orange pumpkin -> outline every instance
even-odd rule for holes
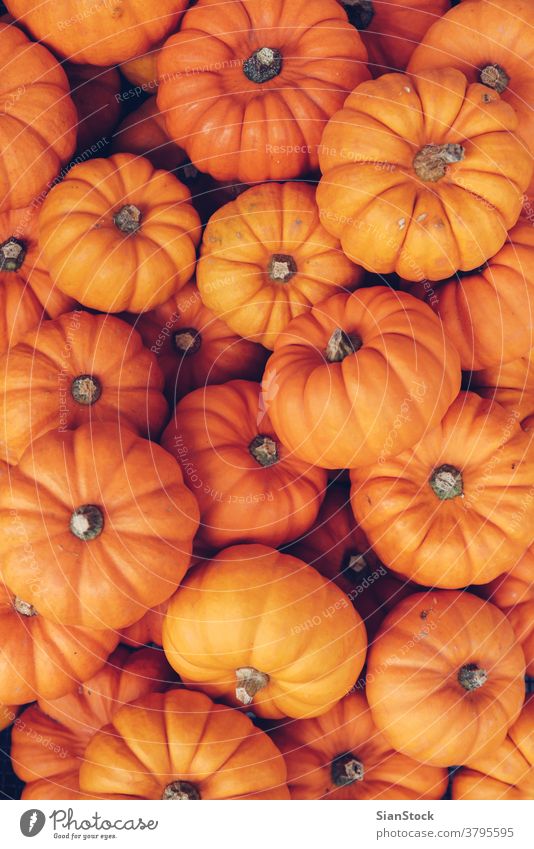
[[[319,155],[322,176],[316,195],[324,227],[339,240],[348,257],[376,274],[395,272],[407,280],[440,280],[481,265],[504,245],[508,230],[515,224],[521,211],[523,194],[532,176],[533,158],[514,134],[519,122],[512,107],[482,84],[469,84],[464,74],[454,68],[408,76],[394,73],[361,84],[347,99],[342,110],[333,115],[323,134]]]
[[[165,800],[212,799],[287,799],[286,770],[283,758],[268,736],[253,725],[250,719],[237,711],[212,702],[205,694],[172,689],[165,693],[153,693],[119,709],[114,715],[111,723],[96,734],[87,747],[80,771],[80,785],[83,792],[100,799],[112,794],[121,798]],[[141,752],[139,740],[144,741]]]
[[[259,345],[237,335],[221,320],[205,307],[194,283],[189,283],[177,294],[162,305],[136,319],[134,325],[141,335],[145,346],[155,353],[160,367],[164,375],[167,396],[173,405],[182,397],[195,389],[214,384],[221,384],[234,379],[261,380],[268,352]]]
[[[146,93],[153,93],[156,89],[159,82],[157,68],[157,63],[159,52],[166,39],[155,44],[146,52],[127,61],[121,64],[120,69],[127,80],[137,86],[141,87],[142,91]]]
[[[182,678],[215,698],[222,697],[236,705],[247,705],[258,716],[276,718],[287,716],[298,718],[317,716],[325,712],[347,692],[354,683],[364,663],[366,648],[365,627],[345,594],[300,560],[262,545],[241,545],[224,549],[210,562],[194,567],[170,602],[163,628],[163,646],[169,662]]]
[[[0,707],[0,731],[1,731],[7,728],[13,723],[17,716],[20,708],[20,706],[14,705],[5,705],[1,704]]]
[[[121,110],[120,91],[121,85],[120,76],[116,68],[96,68],[91,65],[85,65],[66,63],[64,67],[71,87],[71,95],[78,113],[77,138],[77,149],[88,154],[93,146],[101,147],[110,139],[111,133],[118,122]]]
[[[169,136],[166,129],[164,116],[158,110],[155,97],[151,97],[135,110],[126,116],[113,135],[112,153],[119,153],[123,152],[146,157],[154,167],[172,171],[184,164],[186,160],[186,154]],[[184,182],[184,175],[182,170],[177,176]]]
[[[430,431],[412,448],[387,461],[351,471],[351,499],[355,516],[377,554],[387,566],[422,584],[447,588],[486,583],[505,571],[531,542],[534,519],[534,502],[529,498],[534,472],[534,445],[513,417],[499,405],[480,398],[472,393],[461,393],[438,426]]]
[[[2,120],[0,186],[0,212],[24,207],[49,188],[64,163],[69,159],[75,148],[77,115],[72,101],[66,75],[53,56],[42,45],[31,43],[21,30],[7,23],[0,23],[0,64],[3,70],[0,86],[0,113]]]
[[[321,224],[313,185],[295,182],[282,184],[270,183],[250,188],[213,215],[205,229],[197,272],[198,287],[204,303],[227,323],[236,333],[259,342],[272,349],[277,337],[293,319],[340,289],[354,289],[362,279],[363,272],[342,254],[338,240],[330,236]]]
[[[470,388],[483,397],[494,400],[508,409],[521,423],[534,413],[534,347],[523,356],[506,363],[499,363],[492,367],[477,371],[472,374],[470,380]]]
[[[427,306],[410,295],[383,287],[372,287],[349,294],[335,295],[293,320],[278,338],[265,370],[263,385],[270,418],[281,442],[302,460],[331,469],[359,466],[382,461],[414,444],[428,429],[437,425],[460,389],[460,368],[458,354],[443,334],[438,320]]]
[[[525,657],[527,675],[534,676],[534,545],[531,545],[510,571],[496,579],[482,589],[483,595],[495,604],[504,612],[513,628],[518,641],[522,646]]]
[[[163,691],[177,681],[162,652],[145,648],[133,653],[120,646],[110,657],[106,666],[73,692],[54,700],[40,698],[22,714],[12,733],[11,742],[11,758],[14,771],[26,784],[22,794],[23,799],[79,799],[88,798],[80,791],[78,778],[80,766],[86,746],[95,733],[110,722],[120,706],[152,692]]]
[[[173,419],[162,436],[161,445],[181,463],[185,482],[196,497],[200,508],[201,524],[198,537],[201,542],[215,550],[240,542],[257,542],[276,546],[289,541],[307,531],[314,524],[326,487],[326,471],[294,458],[276,436],[263,403],[260,384],[248,381],[232,381],[220,386],[209,386],[192,392],[178,403]]]
[[[141,618],[146,609],[162,602],[174,592],[190,563],[192,540],[198,526],[198,508],[195,500],[184,485],[180,468],[165,450],[114,424],[83,424],[75,431],[52,431],[34,442],[23,455],[18,466],[10,469],[9,486],[0,491],[0,555],[3,575],[11,589],[48,617],[65,624],[102,628],[122,628]],[[32,559],[23,559],[26,544],[31,547]]]
[[[43,322],[40,327],[25,334],[19,343],[0,359],[1,386],[0,391],[0,413],[4,426],[0,441],[0,457],[15,465],[32,441],[59,426],[61,430],[74,429],[84,422],[118,421],[143,436],[150,434],[157,439],[167,418],[168,408],[162,392],[163,378],[153,354],[145,349],[138,333],[117,318],[105,315],[95,316],[77,310],[52,321]]]
[[[534,696],[530,695],[526,701],[520,716],[510,729],[504,742],[483,756],[469,760],[467,767],[456,772],[452,781],[452,799],[457,800],[526,800],[531,801],[534,796],[534,740],[532,732],[534,724]]]
[[[200,237],[198,216],[191,204],[189,190],[172,175],[162,170],[155,170],[148,160],[129,154],[116,154],[107,159],[89,160],[75,166],[63,181],[52,190],[44,202],[40,217],[40,246],[51,277],[61,291],[76,297],[85,306],[108,312],[143,312],[163,303],[189,280],[194,271],[196,246]]]
[[[374,723],[364,693],[355,692],[348,695],[336,704],[330,711],[318,718],[300,720],[282,725],[274,732],[273,739],[285,758],[288,775],[288,784],[292,800],[324,799],[343,800],[360,800],[441,799],[447,787],[448,777],[446,769],[418,763],[413,759],[394,751]]]
[[[161,647],[163,642],[162,633],[163,622],[168,606],[169,600],[148,610],[139,620],[121,631],[120,638],[122,643],[135,647],[145,646],[150,644]]]
[[[187,152],[195,166],[219,180],[239,180],[245,182],[292,179],[317,167],[317,149],[325,123],[342,104],[348,92],[369,75],[366,65],[367,54],[358,33],[349,23],[337,0],[272,0],[267,4],[262,0],[239,0],[223,5],[217,0],[199,0],[184,16],[179,32],[167,40],[158,56],[158,106],[165,115],[169,135]]]
[[[403,600],[387,615],[368,655],[367,694],[374,721],[393,748],[419,761],[440,766],[465,764],[496,749],[504,740],[509,728],[519,716],[524,698],[524,657],[510,625],[498,608],[467,593],[440,590],[414,594]]]

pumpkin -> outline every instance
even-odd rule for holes
[[[518,641],[522,646],[525,657],[527,675],[534,676],[534,546],[531,545],[509,572],[496,579],[486,586],[481,588],[483,595],[494,603],[504,612],[513,628]]]
[[[223,5],[217,0],[199,0],[184,16],[179,32],[168,39],[159,53],[157,69],[159,77],[158,106],[165,115],[169,135],[185,150],[194,164],[218,180],[239,180],[246,183],[269,180],[285,180],[304,174],[317,167],[317,149],[325,123],[342,104],[348,92],[370,75],[366,66],[367,54],[358,33],[349,23],[337,0],[273,0],[268,5],[262,0],[239,0]]]
[[[416,47],[408,67],[409,71],[417,76],[431,68],[440,69],[454,67],[462,71],[471,82],[481,82],[489,91],[498,91],[503,100],[513,107],[519,117],[518,132],[525,147],[533,152],[534,115],[531,107],[534,97],[534,48],[532,42],[532,34],[534,26],[534,9],[530,0],[509,0],[496,4],[494,0],[483,0],[484,6],[470,2],[463,2],[435,22],[426,34],[421,44]]]
[[[11,744],[11,757],[14,770],[19,778],[26,783],[22,795],[22,799],[84,799],[84,794],[79,790],[78,774],[86,746],[95,733],[110,722],[117,711],[124,704],[139,698],[148,693],[163,691],[175,682],[175,677],[165,660],[163,653],[153,649],[143,649],[132,653],[124,647],[119,647],[110,657],[106,665],[76,690],[57,699],[38,698],[38,702],[25,710],[12,733]]]
[[[295,182],[282,184],[270,183],[250,188],[211,216],[203,236],[201,254],[197,270],[197,283],[204,303],[227,323],[236,333],[259,342],[272,349],[279,333],[283,331],[291,320],[338,290],[355,288],[364,276],[341,252],[338,240],[330,236],[321,224],[313,185]]]
[[[531,348],[525,355],[506,363],[499,363],[490,368],[486,368],[473,373],[470,378],[470,388],[483,397],[493,399],[508,409],[519,421],[523,421],[534,414],[534,348]]]
[[[7,728],[13,723],[16,718],[20,708],[20,706],[14,705],[5,705],[1,704],[0,707],[0,731],[1,731]]]
[[[235,545],[220,552],[210,561],[194,567],[170,602],[163,626],[163,647],[169,662],[185,682],[194,685],[215,698],[223,698],[238,706],[245,705],[258,716],[270,718],[317,716],[324,713],[348,691],[357,678],[365,660],[366,644],[365,627],[345,594],[302,561],[263,545]]]
[[[534,793],[534,739],[532,733],[534,722],[534,696],[529,696],[526,701],[520,716],[509,730],[504,742],[485,755],[469,761],[467,767],[456,772],[452,781],[452,798],[456,800],[532,800]]]
[[[148,645],[162,646],[162,632],[163,620],[168,607],[168,600],[161,604],[149,609],[139,620],[121,631],[120,638],[122,643],[130,646],[137,647]]]
[[[178,25],[183,10],[188,6],[188,0],[157,0],[157,14],[153,5],[143,0],[122,0],[88,3],[83,0],[8,0],[5,4],[18,23],[28,29],[34,38],[47,44],[59,55],[75,62],[103,66],[125,61],[147,51],[151,46],[156,44]]]
[[[79,684],[94,675],[104,664],[109,654],[117,646],[118,638],[112,630],[98,630],[69,626],[46,617],[24,598],[16,595],[0,579],[0,704],[7,705],[23,704],[38,698],[54,699],[76,690]],[[21,569],[33,569],[33,576],[27,590],[39,591],[39,570],[19,517],[11,520],[16,524],[26,550],[20,563]]]
[[[114,715],[111,723],[96,734],[88,744],[80,770],[80,785],[83,792],[102,798],[110,794],[124,798],[164,800],[223,799],[287,799],[286,770],[282,756],[267,734],[255,727],[250,719],[237,711],[211,701],[205,694],[171,689],[165,693],[152,693],[120,708]]]
[[[196,246],[200,237],[198,216],[191,204],[189,190],[170,173],[155,169],[147,159],[124,153],[105,159],[88,160],[73,167],[61,184],[54,187],[44,202],[40,217],[40,247],[52,278],[60,290],[77,298],[85,306],[108,312],[127,310],[134,312],[146,311],[165,301],[189,280],[194,271]]]
[[[27,206],[34,198],[47,190],[75,149],[77,115],[70,93],[67,77],[53,56],[42,45],[33,43],[16,27],[6,23],[0,23],[0,61],[3,71],[0,87],[0,113],[2,120],[0,186],[0,212]]]
[[[148,93],[156,89],[159,83],[157,67],[158,54],[166,39],[152,46],[147,52],[128,60],[120,65],[120,69],[122,73],[128,81],[141,88],[143,92]]]
[[[186,160],[186,153],[169,138],[166,128],[164,116],[158,110],[155,97],[150,97],[142,105],[126,116],[113,135],[112,153],[119,153],[123,152],[145,157],[150,161],[155,168],[160,168],[171,171],[184,164]],[[181,171],[178,176],[183,180],[184,175]]]
[[[61,430],[74,429],[84,422],[117,421],[144,436],[150,434],[157,439],[167,418],[168,408],[163,393],[163,377],[157,365],[154,354],[146,350],[138,333],[116,317],[104,315],[91,315],[78,310],[66,314],[54,321],[47,321],[24,335],[19,343],[0,359],[1,386],[0,391],[0,412],[4,425],[0,440],[0,457],[16,465],[32,441],[59,426]]]
[[[234,379],[261,380],[268,353],[263,347],[237,335],[220,319],[204,306],[197,288],[193,283],[189,283],[177,294],[164,304],[134,320],[134,326],[141,336],[146,347],[153,351],[164,374],[167,397],[173,404],[193,390],[208,385],[225,383]]]
[[[282,725],[273,734],[273,739],[283,755],[287,766],[289,791],[293,800],[328,799],[338,800],[399,799],[441,799],[447,787],[448,777],[446,769],[419,763],[412,759],[395,751],[375,726],[364,692],[353,692],[342,699],[325,714],[317,718],[300,720]]]
[[[396,273],[408,280],[443,280],[460,270],[465,271],[478,267],[503,246],[509,229],[516,223],[522,208],[522,196],[529,183],[532,171],[532,157],[514,133],[519,123],[512,107],[482,84],[469,84],[463,73],[453,68],[422,72],[412,76],[394,73],[360,84],[347,99],[343,108],[332,117],[324,132],[318,154],[322,173],[316,196],[324,227],[339,240],[347,256],[373,273]]]
[[[368,655],[367,694],[374,722],[394,749],[422,762],[440,766],[464,764],[501,746],[509,728],[519,716],[524,698],[524,656],[511,627],[502,613],[493,605],[465,592],[431,590],[426,593],[416,593],[401,601],[386,617]]]
[[[309,529],[315,520],[326,488],[326,471],[296,459],[278,439],[272,427],[259,384],[247,381],[232,381],[220,386],[208,386],[190,393],[178,403],[173,419],[162,436],[161,444],[181,465],[185,481],[197,499],[201,515],[201,525],[198,536],[199,540],[215,550],[240,542],[257,542],[276,546],[289,541]]]
[[[472,393],[461,393],[445,415],[441,423],[426,434],[417,445],[393,458],[351,472],[351,498],[354,514],[377,554],[385,564],[413,580],[429,586],[454,588],[487,583],[509,568],[531,541],[534,518],[534,503],[529,496],[534,474],[534,446],[515,419],[499,405],[480,398]]]
[[[198,525],[198,508],[195,500],[184,485],[181,472],[173,458],[162,448],[113,423],[85,423],[73,431],[52,431],[33,442],[23,455],[18,466],[10,469],[9,486],[0,491],[0,559],[3,575],[11,590],[46,616],[65,624],[99,628],[121,628],[139,619],[147,609],[161,603],[174,592],[189,565],[192,541]],[[31,548],[32,558],[24,560],[25,545]]]
[[[118,122],[121,110],[120,93],[121,84],[119,72],[114,68],[96,68],[91,65],[83,65],[67,62],[64,67],[71,87],[71,95],[78,113],[77,140],[77,149],[88,154],[95,145],[99,150],[109,139],[112,131]]]
[[[460,389],[460,368],[458,354],[442,333],[438,320],[427,306],[410,295],[383,287],[372,287],[349,294],[334,295],[292,321],[276,341],[274,352],[267,363],[263,383],[271,421],[282,443],[300,459],[331,469],[348,468],[382,461],[414,444],[428,429],[437,425]]]
[[[349,21],[358,29],[369,54],[369,64],[375,76],[390,70],[404,70],[415,48],[435,20],[450,8],[450,0],[340,0],[348,16]]]

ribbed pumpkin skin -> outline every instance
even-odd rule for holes
[[[351,290],[362,282],[363,271],[344,256],[338,240],[330,235],[321,222],[315,198],[315,187],[307,183],[290,182],[285,184],[271,183],[252,187],[221,208],[210,218],[203,236],[200,260],[197,269],[197,284],[204,303],[219,316],[237,333],[272,349],[278,336],[296,316],[308,311],[310,307],[342,289]]]
[[[467,593],[436,590],[413,595],[401,601],[386,617],[368,655],[367,694],[374,721],[395,749],[424,762],[440,766],[465,764],[499,746],[520,713],[524,697],[524,656],[510,625],[498,608]],[[459,681],[460,670],[470,663],[487,672],[487,680],[476,689],[468,690]]]
[[[114,716],[111,724],[95,735],[87,747],[80,771],[80,784],[83,792],[102,798],[109,794],[132,799],[161,799],[166,786],[180,780],[193,784],[202,799],[287,799],[286,770],[283,758],[268,736],[254,726],[249,718],[230,708],[212,702],[206,695],[182,690],[171,690],[164,694],[154,693],[121,708]]]
[[[438,426],[428,432],[415,447],[386,462],[351,471],[352,488],[351,500],[355,516],[377,554],[385,565],[424,585],[458,589],[471,584],[484,584],[506,571],[523,552],[531,540],[534,517],[534,502],[528,498],[534,474],[534,445],[513,417],[499,405],[478,397],[472,393],[461,393]],[[431,476],[444,467],[457,469],[461,476],[462,493],[441,500],[431,485]]]
[[[56,428],[73,429],[87,422],[115,421],[144,436],[158,437],[168,415],[168,407],[163,394],[163,377],[153,354],[145,349],[138,333],[116,317],[105,315],[91,315],[78,310],[42,324],[24,335],[19,343],[0,359],[0,415],[3,425],[0,435],[0,457],[15,465],[33,440]],[[72,381],[90,374],[98,383],[101,394],[92,404],[78,402]]]
[[[498,606],[507,617],[514,630],[518,641],[521,645],[525,656],[527,675],[534,676],[534,546],[531,545],[510,571],[499,577],[486,586],[481,588],[481,594]]]
[[[112,132],[117,124],[121,111],[121,103],[119,95],[121,88],[121,78],[116,68],[96,68],[91,65],[84,65],[67,62],[65,68],[71,89],[71,95],[78,113],[77,140],[77,150],[83,153],[99,142],[110,140]]]
[[[5,729],[9,727],[14,721],[20,709],[20,706],[14,705],[6,705],[2,704],[0,707],[0,731]]]
[[[161,651],[146,648],[134,653],[122,646],[111,655],[106,666],[74,692],[54,700],[38,699],[37,703],[26,709],[12,733],[11,756],[14,770],[20,779],[27,782],[22,794],[22,799],[81,799],[86,798],[79,788],[78,778],[79,768],[86,746],[96,731],[111,721],[113,716],[121,706],[150,692],[162,691],[175,684],[176,680]]]
[[[373,273],[393,273],[412,281],[445,279],[460,270],[465,271],[478,267],[501,248],[509,230],[519,219],[523,194],[529,184],[533,167],[531,154],[515,134],[519,123],[512,106],[500,100],[498,94],[479,84],[470,84],[462,73],[452,68],[412,75],[388,74],[358,86],[326,126],[318,153],[323,176],[316,192],[323,226],[340,240],[346,256]],[[442,167],[420,160],[431,153]]]
[[[122,74],[131,82],[138,86],[141,86],[146,93],[154,94],[157,88],[158,83],[157,60],[159,52],[166,39],[164,39],[160,42],[152,46],[147,52],[133,58],[121,64],[120,69]]]
[[[471,376],[470,388],[483,397],[492,399],[505,407],[518,418],[521,423],[534,414],[534,348],[531,348],[525,355],[506,363],[499,363],[493,367],[474,372]]]
[[[184,164],[186,160],[186,154],[169,136],[166,129],[164,116],[158,110],[155,97],[150,97],[142,105],[125,117],[114,133],[112,147],[113,154],[124,152],[146,157],[154,167],[171,171]]]
[[[280,440],[300,458],[328,469],[349,468],[369,464],[399,453],[416,442],[428,429],[436,426],[460,390],[460,366],[457,352],[448,342],[436,318],[426,305],[409,295],[379,286],[333,296],[292,321],[276,341],[274,353],[267,363],[263,381],[264,392],[269,400],[269,415]],[[359,337],[362,347],[341,362],[327,362],[325,351],[336,328]]]
[[[187,153],[195,166],[219,180],[238,180],[248,183],[259,181],[292,179],[317,168],[317,149],[325,123],[342,104],[348,92],[370,75],[365,63],[367,55],[358,33],[348,22],[337,0],[252,0],[221,5],[217,0],[199,0],[185,15],[179,31],[165,43],[158,56],[158,106],[165,115],[169,134]],[[264,48],[280,51],[282,68],[276,77],[256,83],[244,74],[247,61],[255,52]]]
[[[198,501],[201,517],[198,540],[215,550],[241,542],[256,542],[277,546],[288,542],[308,530],[316,519],[326,488],[326,471],[294,458],[278,439],[263,405],[260,384],[249,381],[231,381],[221,386],[209,386],[192,392],[179,402],[173,418],[162,436],[161,445],[181,463],[185,482]],[[267,437],[275,448],[277,461],[264,466],[253,454],[254,440]]]
[[[315,719],[305,719],[282,725],[273,733],[273,739],[285,758],[288,774],[288,785],[293,800],[325,799],[337,800],[376,799],[386,800],[417,799],[441,799],[447,787],[447,773],[446,769],[418,763],[413,759],[394,751],[374,723],[364,693],[354,692],[342,699],[327,713]],[[353,754],[363,767],[363,778],[345,786],[336,785],[332,772],[332,763],[339,755]]]
[[[256,715],[269,718],[317,716],[325,712],[349,690],[356,680],[365,660],[366,640],[365,627],[344,593],[324,579],[311,567],[299,560],[262,545],[243,545],[226,548],[211,561],[194,568],[170,602],[163,628],[163,644],[168,660],[182,678],[215,698],[223,698],[235,706],[243,703],[236,697],[236,669],[251,667],[269,676],[269,682],[253,696],[252,709]]]
[[[184,484],[180,469],[172,457],[160,447],[115,424],[82,424],[76,431],[52,432],[35,441],[23,455],[18,466],[10,470],[8,487],[0,492],[0,554],[3,573],[11,589],[48,616],[59,622],[101,628],[121,628],[139,619],[147,609],[160,603],[172,595],[190,564],[192,541],[198,526],[198,506]],[[103,519],[100,534],[88,539],[78,538],[71,529],[73,511],[84,505],[96,505]],[[31,543],[33,558],[24,560],[24,544]],[[24,535],[13,518],[12,510],[22,517]],[[33,578],[37,567],[39,575],[37,583]]]
[[[77,116],[65,73],[51,53],[42,45],[32,43],[17,27],[0,22],[0,65],[3,69],[0,85],[0,113],[2,120],[1,148],[2,166],[0,173],[0,212],[25,207],[48,188],[75,149]]]
[[[195,249],[200,237],[198,215],[191,204],[189,190],[169,172],[154,169],[149,160],[122,152],[105,159],[88,160],[73,167],[62,183],[55,186],[44,202],[40,217],[40,246],[52,278],[60,290],[77,298],[84,306],[107,312],[144,312],[165,301],[188,282],[194,271]],[[140,214],[139,228],[132,232],[122,232],[114,219],[120,211],[133,206]]]
[[[121,631],[120,638],[122,643],[137,648],[149,644],[161,647],[163,639],[162,634],[163,621],[168,607],[168,600],[146,611],[143,617],[136,622]]]
[[[455,773],[452,783],[452,798],[456,800],[526,800],[531,801],[534,796],[534,740],[532,732],[534,721],[534,698],[529,696],[518,719],[509,730],[506,739],[500,746],[482,757],[468,761],[467,767]]]

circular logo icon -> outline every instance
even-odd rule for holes
[[[20,821],[20,829],[23,835],[27,837],[33,837],[40,833],[44,826],[46,821],[45,815],[41,810],[35,809],[30,809],[22,814]]]

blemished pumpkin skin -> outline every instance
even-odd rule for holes
[[[499,94],[480,84],[470,84],[462,72],[452,68],[413,75],[388,74],[358,86],[326,126],[318,153],[322,175],[317,191],[317,201],[324,227],[340,240],[346,256],[375,274],[396,273],[409,281],[442,280],[460,271],[477,268],[502,247],[508,232],[520,216],[523,194],[530,181],[533,163],[531,154],[514,133],[519,121],[512,107],[500,99]]]
[[[81,152],[88,151],[92,145],[100,143],[103,145],[111,136],[112,131],[118,123],[121,111],[121,103],[119,95],[121,87],[120,76],[116,68],[97,68],[91,65],[83,65],[72,63],[65,63],[64,68],[70,84],[72,97],[78,113],[77,138],[77,149]]]
[[[271,421],[281,441],[299,458],[328,469],[349,468],[369,464],[399,453],[416,442],[430,428],[436,426],[459,391],[461,375],[458,355],[443,333],[438,320],[427,305],[408,294],[377,286],[346,294],[334,295],[292,321],[276,341],[274,352],[267,362],[263,382]]]
[[[483,756],[469,761],[467,767],[456,772],[452,780],[452,799],[457,800],[526,800],[531,801],[534,796],[534,698],[529,696],[518,719],[510,729],[504,742],[497,748]]]
[[[269,352],[258,344],[243,338],[232,331],[225,322],[218,318],[203,304],[197,287],[191,282],[164,304],[136,318],[130,316],[145,345],[156,355],[159,366],[164,374],[166,394],[172,405],[194,390],[208,385],[222,384],[235,379],[260,381]]]
[[[169,662],[185,682],[215,698],[223,698],[232,705],[249,707],[257,716],[276,719],[286,716],[297,718],[317,716],[325,712],[353,686],[364,663],[367,644],[365,626],[345,594],[304,562],[263,545],[231,546],[217,554],[212,561],[194,567],[170,602],[163,627],[163,647]]]
[[[176,684],[176,676],[168,665],[162,652],[148,647],[133,653],[121,645],[109,658],[106,665],[76,690],[58,699],[48,700],[40,698],[22,714],[12,733],[11,742],[11,757],[14,771],[25,784],[21,799],[80,799],[87,798],[79,789],[78,775],[85,749],[94,734],[110,722],[120,706],[152,692],[161,692]]]
[[[158,56],[158,106],[165,115],[169,135],[187,152],[195,166],[219,180],[239,180],[246,183],[270,180],[284,180],[303,175],[317,167],[317,149],[325,123],[342,104],[347,94],[361,81],[370,78],[366,64],[367,54],[357,30],[348,23],[346,15],[337,0],[274,0],[267,4],[262,0],[242,0],[222,5],[216,0],[199,0],[184,16],[179,32],[167,40]]]
[[[54,187],[45,200],[40,215],[40,246],[51,277],[61,291],[78,299],[84,306],[107,312],[144,312],[162,303],[188,282],[194,271],[196,257],[195,250],[200,238],[198,215],[191,204],[189,190],[173,175],[163,170],[155,170],[147,159],[120,152],[106,159],[87,160],[73,167],[63,181]]]
[[[113,135],[112,153],[128,153],[147,158],[155,168],[172,171],[183,165],[187,158],[184,150],[170,139],[166,129],[164,116],[158,110],[155,97],[150,97],[142,105],[125,117]],[[176,176],[183,181],[183,173],[181,172]]]
[[[495,749],[504,741],[508,729],[519,716],[523,702],[525,661],[510,624],[498,608],[466,592],[432,590],[425,593],[416,593],[401,601],[386,617],[367,657],[367,696],[374,721],[394,749],[423,762],[439,766],[460,765]]]
[[[289,799],[285,763],[280,753],[267,734],[255,727],[250,719],[239,712],[211,701],[205,694],[180,690],[171,690],[165,693],[152,693],[116,711],[111,723],[94,736],[87,747],[80,771],[80,784],[83,792],[102,798],[110,794],[124,798],[164,800],[212,799]],[[139,740],[147,741],[140,747]]]
[[[111,630],[98,630],[69,626],[45,617],[22,597],[17,597],[0,579],[0,704],[24,704],[38,698],[55,699],[77,689],[80,683],[90,678],[99,670],[118,643],[118,636]],[[34,590],[37,579],[34,572],[33,585]],[[31,556],[26,553],[26,564]]]
[[[524,652],[526,664],[526,674],[534,677],[534,545],[531,545],[509,572],[504,574],[486,586],[481,588],[482,595],[498,606],[507,617]]]
[[[272,735],[286,762],[290,794],[293,800],[325,799],[330,800],[425,800],[441,799],[447,787],[448,777],[446,769],[419,763],[393,749],[374,724],[364,692],[353,692],[343,698],[328,712],[317,718],[300,720],[280,725]]]
[[[88,4],[83,0],[8,0],[5,4],[9,11],[21,25],[28,29],[34,38],[45,43],[58,55],[73,62],[102,66],[111,65],[128,60],[146,51],[161,40],[178,25],[183,11],[188,6],[188,0],[158,0],[157,9],[145,0],[134,0]]]
[[[496,401],[517,417],[518,421],[522,422],[534,414],[534,348],[531,348],[525,355],[506,363],[499,363],[493,367],[474,372],[470,378],[470,388],[483,397]]]
[[[329,235],[321,223],[315,197],[315,187],[306,183],[292,182],[283,184],[268,183],[250,188],[215,213],[209,221],[202,239],[201,256],[197,268],[197,283],[203,302],[237,333],[272,349],[277,337],[293,319],[340,289],[352,290],[363,280],[363,271],[348,260],[342,251],[338,240]]]
[[[257,542],[277,547],[304,533],[314,524],[325,492],[327,479],[325,470],[296,459],[278,439],[271,424],[259,383],[237,380],[218,386],[208,386],[190,393],[178,403],[171,421],[163,433],[161,444],[181,465],[185,482],[198,501],[201,517],[198,539],[214,551],[237,543]]]
[[[462,2],[434,23],[412,55],[408,68],[410,72],[417,76],[431,68],[439,70],[452,67],[464,73],[470,82],[482,82],[490,90],[497,90],[504,101],[511,105],[517,113],[519,120],[517,132],[526,148],[534,152],[532,141],[534,130],[534,117],[531,107],[534,97],[534,9],[530,0],[508,0],[496,4],[494,0],[483,0],[484,6],[469,2]]]
[[[145,348],[138,333],[121,320],[109,315],[93,315],[77,310],[52,321],[43,322],[39,327],[26,333],[19,342],[0,358],[0,414],[3,424],[0,434],[0,458],[16,465],[32,441],[59,426],[62,430],[73,429],[86,422],[115,421],[142,435],[157,439],[168,417],[168,407],[163,394],[164,380],[153,353]]]
[[[23,455],[17,467],[10,467],[8,487],[0,492],[0,557],[3,575],[11,589],[51,619],[67,624],[98,628],[122,628],[139,619],[147,609],[161,603],[174,592],[190,564],[192,541],[198,526],[198,505],[184,484],[180,468],[164,449],[113,423],[85,423],[73,431],[52,431],[34,441]],[[23,560],[25,545],[31,544],[32,560]],[[23,533],[13,516],[21,516]]]
[[[69,85],[65,73],[51,53],[43,45],[31,43],[21,30],[7,23],[0,22],[0,64],[4,70],[0,86],[0,111],[2,127],[0,142],[2,165],[0,172],[0,212],[25,207],[52,182],[75,149],[77,116],[76,109],[70,97]]]
[[[515,419],[499,405],[470,393],[461,393],[446,413],[441,423],[424,435],[418,444],[395,457],[351,472],[351,500],[354,514],[374,549],[385,565],[421,584],[451,589],[489,582],[508,569],[531,542],[534,519],[534,502],[529,498],[534,472],[534,445]]]

